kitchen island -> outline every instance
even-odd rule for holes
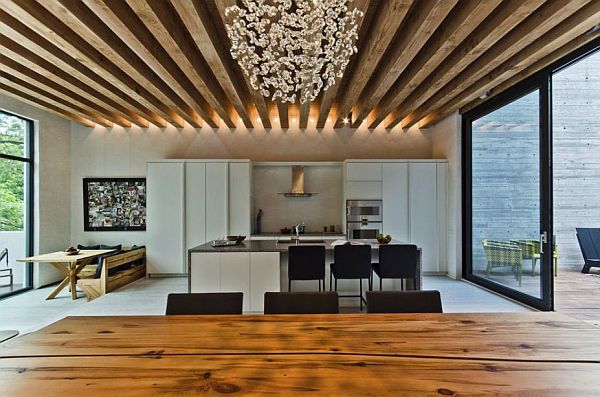
[[[329,278],[329,264],[333,262],[334,241],[319,239],[312,236],[307,236],[298,241],[292,241],[288,238],[277,240],[255,240],[245,241],[235,246],[215,247],[210,242],[188,250],[188,288],[190,292],[244,292],[244,312],[262,312],[264,293],[286,291],[288,283],[287,272],[287,253],[290,245],[324,245],[326,250],[326,278]],[[341,295],[358,294],[358,280],[338,280],[338,290]],[[318,285],[316,281],[293,281],[293,291],[318,291]],[[406,280],[407,288],[420,290],[422,285],[421,264],[421,250],[419,249],[416,286],[411,280]],[[378,261],[379,243],[374,240],[362,240],[354,242],[372,245],[372,262]],[[383,290],[400,289],[400,280],[383,280]],[[343,299],[341,305],[358,305],[358,299]],[[379,285],[377,275],[374,275],[374,285]],[[402,242],[392,241],[393,244],[403,244]]]

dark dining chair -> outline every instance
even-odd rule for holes
[[[379,262],[373,263],[372,266],[374,272],[379,278],[379,290],[382,291],[382,281],[384,278],[395,279],[401,279],[401,289],[405,289],[404,280],[413,280],[413,285],[417,286],[417,279],[418,250],[416,245],[387,244],[379,246]]]
[[[266,292],[264,298],[264,314],[335,314],[339,313],[338,293],[334,292],[324,292]]]
[[[13,270],[13,269],[9,267],[9,252],[7,247],[0,252],[0,264],[4,259],[6,262],[6,268],[0,268],[0,278],[9,278],[9,284],[6,286],[10,286],[12,287],[14,281]]]
[[[319,284],[319,291],[321,291],[321,281],[323,285],[323,290],[325,290],[325,246],[315,246],[307,245],[305,246],[290,246],[288,249],[288,291],[291,291],[292,280],[318,280]]]
[[[430,291],[370,291],[366,293],[367,297],[367,313],[443,313],[440,293],[436,290]]]
[[[166,311],[166,315],[209,315],[242,314],[243,296],[243,292],[232,292],[230,293],[173,293],[168,295]]]
[[[363,245],[344,244],[335,246],[334,251],[334,262],[330,266],[330,290],[332,290],[332,276],[335,281],[335,291],[337,291],[337,283],[338,279],[359,279],[359,295],[339,295],[339,297],[347,298],[348,297],[360,297],[360,308],[362,312],[363,302],[366,302],[363,296],[363,279],[367,279],[369,292],[372,288],[371,246],[367,244]]]

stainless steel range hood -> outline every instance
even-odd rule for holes
[[[290,192],[280,193],[278,194],[282,194],[286,197],[310,197],[313,195],[319,193],[310,193],[304,191],[304,166],[292,166],[292,184]]]

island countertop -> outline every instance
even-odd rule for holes
[[[316,239],[307,239],[302,242],[297,244],[294,242],[285,242],[273,240],[249,240],[233,246],[214,247],[211,242],[189,249],[189,253],[196,253],[219,252],[223,253],[232,252],[287,252],[289,247],[293,245],[297,245],[301,246],[306,245],[321,245],[325,246],[325,249],[333,251],[334,247],[332,240],[319,241]],[[373,250],[378,250],[380,245],[376,240],[353,240],[365,244],[370,244]],[[391,244],[408,244],[403,242],[393,240]]]

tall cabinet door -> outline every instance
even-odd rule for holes
[[[411,243],[415,244],[422,249],[422,270],[426,272],[439,272],[439,249],[437,241],[437,163],[409,163],[409,197],[410,219],[410,237]]]
[[[395,241],[410,242],[408,177],[408,163],[397,162],[399,163],[383,163],[382,167],[383,212],[383,233],[391,235]]]
[[[438,258],[438,272],[447,272],[448,266],[448,233],[447,210],[447,163],[437,163],[437,227],[438,247],[439,253]]]
[[[249,162],[230,162],[229,167],[229,234],[234,235],[244,235],[249,236],[251,232],[251,168]]]
[[[184,217],[184,163],[170,162],[149,162],[147,166],[147,249],[147,273],[152,274],[164,273],[171,274],[180,274],[185,272],[184,245],[185,230]]]
[[[205,174],[206,168],[206,164],[202,162],[187,162],[185,175],[186,183],[186,250],[205,243],[206,242],[205,219],[206,202],[205,198],[206,192],[206,179]]]
[[[206,212],[205,214],[206,240],[211,241],[228,235],[228,163],[224,162],[208,162],[206,165]]]

